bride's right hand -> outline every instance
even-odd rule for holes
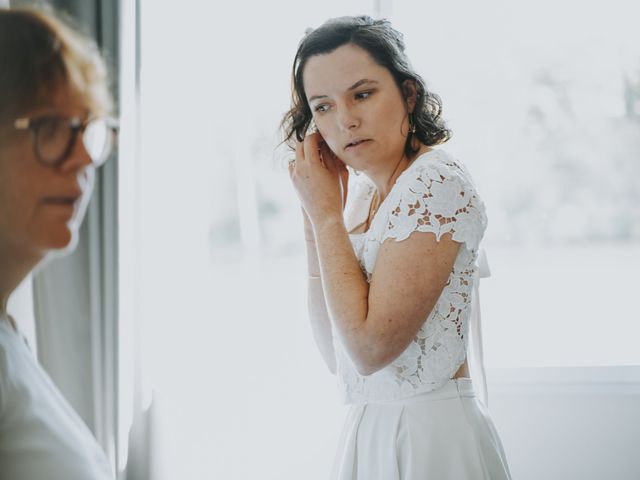
[[[322,139],[320,146],[321,152],[321,156],[325,165],[329,170],[337,172],[340,176],[340,180],[342,193],[342,210],[344,211],[346,204],[348,192],[348,188],[349,172],[346,166],[332,151]]]
[[[345,165],[323,142],[321,145],[321,154],[323,162],[328,169],[339,172],[340,178],[341,188],[342,194],[342,207],[343,213],[345,208],[348,194],[348,188],[349,172]],[[312,223],[305,209],[301,205],[301,209],[303,216],[304,230],[305,240],[315,242],[313,227]]]

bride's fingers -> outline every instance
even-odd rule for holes
[[[335,172],[339,172],[340,165],[342,162],[337,158],[333,152],[325,142],[321,142],[320,149],[323,160],[325,165],[330,171]]]
[[[296,161],[299,161],[304,160],[304,143],[302,142],[298,142],[295,147]]]
[[[317,133],[313,133],[306,136],[303,143],[303,152],[305,161],[312,162],[320,162],[320,157],[319,151],[320,145],[319,143],[320,139],[320,135]]]
[[[319,143],[318,149],[321,160],[323,164],[327,169],[332,170],[332,162],[331,151],[322,139]]]

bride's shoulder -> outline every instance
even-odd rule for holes
[[[455,179],[461,180],[465,183],[473,184],[470,174],[465,165],[457,158],[445,150],[439,148],[437,149],[432,149],[418,156],[404,173],[404,180],[411,182],[417,179],[423,180],[432,180],[441,181]]]

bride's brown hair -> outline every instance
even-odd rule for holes
[[[292,106],[281,122],[285,142],[292,146],[295,140],[302,142],[312,120],[312,112],[308,104],[303,82],[303,70],[310,57],[329,53],[346,44],[354,44],[368,52],[375,62],[388,69],[401,91],[403,82],[409,80],[415,83],[417,95],[412,118],[415,129],[414,135],[424,144],[430,146],[446,142],[452,134],[441,118],[442,106],[440,98],[427,90],[423,79],[411,66],[406,53],[402,34],[393,28],[388,20],[375,20],[367,16],[341,17],[328,20],[318,28],[307,33],[300,43],[294,60],[292,72]],[[412,142],[412,135],[408,135],[404,153],[411,157],[417,151]]]

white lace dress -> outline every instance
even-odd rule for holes
[[[418,157],[400,176],[380,206],[367,232],[349,235],[364,273],[371,279],[380,245],[386,240],[402,241],[415,232],[429,232],[439,239],[448,232],[461,246],[447,283],[437,303],[408,347],[386,367],[369,376],[360,376],[338,337],[334,335],[338,382],[346,403],[351,404],[334,464],[332,478],[336,480],[449,480],[506,479],[510,478],[501,443],[485,407],[476,397],[470,379],[451,379],[467,357],[469,325],[478,275],[476,263],[479,247],[487,222],[484,206],[465,167],[442,150],[433,150]],[[350,190],[344,217],[346,225],[357,225],[366,219],[375,188],[362,174]]]

